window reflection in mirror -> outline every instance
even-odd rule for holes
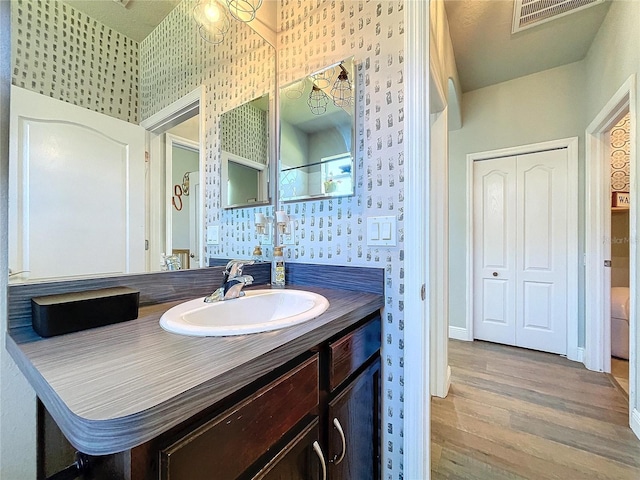
[[[222,160],[221,199],[223,208],[242,207],[268,203],[269,199],[268,190],[269,140],[269,96],[266,94],[258,98],[237,107],[221,115],[221,136]]]
[[[280,199],[286,201],[323,197],[354,195],[354,173],[353,150],[355,103],[355,83],[353,59],[352,58],[280,88],[280,124],[281,130],[279,183]]]

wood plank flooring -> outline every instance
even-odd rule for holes
[[[483,342],[463,342],[451,340],[449,344],[449,360],[452,371],[452,386],[446,399],[433,398],[431,415],[432,463],[432,479],[498,480],[507,479],[532,479],[589,480],[593,479],[640,480],[640,443],[628,426],[628,401],[608,375],[586,370],[583,365],[555,355]]]
[[[611,373],[615,380],[618,384],[625,392],[628,398],[629,392],[629,364],[628,360],[620,359],[612,356],[611,361]]]

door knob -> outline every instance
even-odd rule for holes
[[[498,273],[496,272],[494,272],[492,273],[493,277],[497,277],[498,275]]]
[[[190,254],[190,256],[189,254],[190,258],[195,258],[195,254]]]

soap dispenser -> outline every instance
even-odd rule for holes
[[[272,267],[272,287],[279,288],[284,288],[285,284],[285,263],[283,253],[283,246],[275,246],[274,249]]]
[[[260,245],[259,245],[255,247],[252,256],[252,260],[254,260],[256,262],[260,262],[263,260],[262,255],[262,250]]]

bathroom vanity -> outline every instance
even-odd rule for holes
[[[162,313],[179,302],[169,302],[141,307],[139,319],[43,340],[27,328],[13,329],[8,340],[8,349],[42,401],[40,412],[39,451],[40,474],[44,479],[72,463],[75,449],[89,455],[94,478],[160,479],[259,478],[300,479],[379,478],[380,440],[380,343],[382,294],[296,286],[325,295],[331,304],[324,314],[303,324],[276,331],[232,337],[189,337],[166,332],[157,325]]]

